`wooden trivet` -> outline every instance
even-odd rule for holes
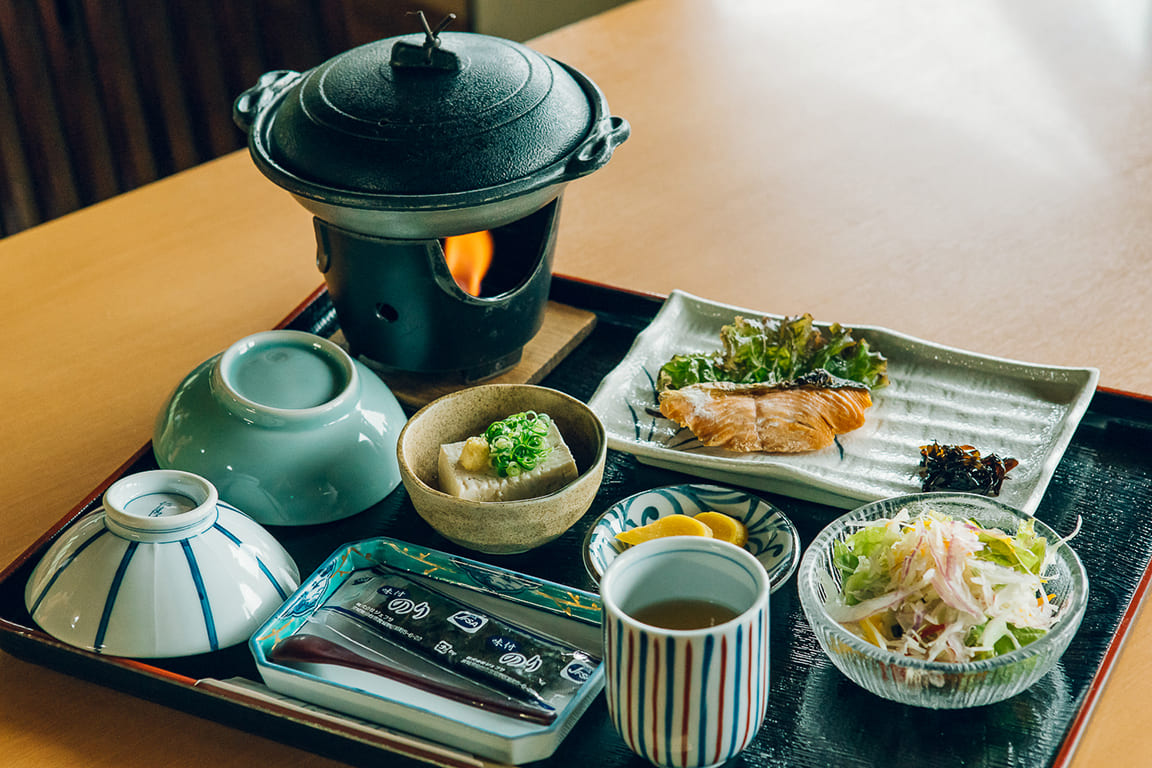
[[[462,381],[459,374],[425,374],[380,370],[368,360],[362,361],[374,369],[388,385],[399,401],[405,405],[418,408],[446,394],[479,384],[502,383],[539,383],[573,349],[590,334],[596,323],[596,315],[591,312],[549,300],[541,330],[524,347],[520,362],[510,370],[479,382]],[[330,339],[346,349],[348,345],[341,330],[337,330]]]

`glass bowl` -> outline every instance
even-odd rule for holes
[[[847,630],[825,610],[826,585],[839,590],[842,578],[833,563],[833,545],[857,530],[859,522],[891,517],[906,507],[913,517],[926,507],[953,518],[972,519],[982,525],[1015,533],[1019,522],[1030,518],[1025,513],[988,497],[959,493],[928,493],[894,497],[864,505],[838,518],[821,531],[803,555],[798,571],[798,591],[803,611],[820,645],[836,667],[852,681],[880,697],[909,705],[935,709],[956,709],[992,704],[1022,692],[1049,672],[1066,650],[1085,613],[1089,590],[1086,572],[1078,556],[1066,543],[1056,545],[1062,537],[1038,519],[1034,521],[1036,534],[1047,539],[1053,562],[1044,573],[1048,592],[1059,609],[1057,622],[1045,635],[1020,648],[990,659],[965,662],[931,662],[907,657],[874,645]]]

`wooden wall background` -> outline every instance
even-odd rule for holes
[[[0,0],[0,238],[242,147],[246,138],[231,120],[232,101],[266,71],[278,69],[305,70],[350,47],[392,35],[418,31],[419,23],[407,13],[420,7],[434,24],[450,12],[458,14],[450,30],[470,30],[468,0],[49,0]]]

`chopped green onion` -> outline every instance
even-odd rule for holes
[[[489,442],[490,454],[489,463],[499,477],[511,477],[533,469],[541,464],[552,451],[546,438],[552,421],[547,414],[539,414],[533,411],[525,411],[493,423],[485,430],[484,437]]]

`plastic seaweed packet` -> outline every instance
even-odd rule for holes
[[[556,721],[558,712],[553,708],[511,696],[503,691],[447,668],[401,644],[393,642],[367,623],[332,609],[320,608],[294,633],[276,643],[269,658],[277,663],[302,669],[325,678],[331,678],[332,672],[326,668],[332,665],[361,672],[422,690],[449,700],[528,722],[550,724]],[[362,680],[355,684],[367,690],[378,690],[370,680]]]
[[[348,579],[327,601],[324,608],[354,619],[388,639],[444,667],[519,698],[551,710],[562,709],[590,677],[600,661],[583,650],[519,626],[468,605],[430,585],[419,582],[401,572],[378,566]]]

